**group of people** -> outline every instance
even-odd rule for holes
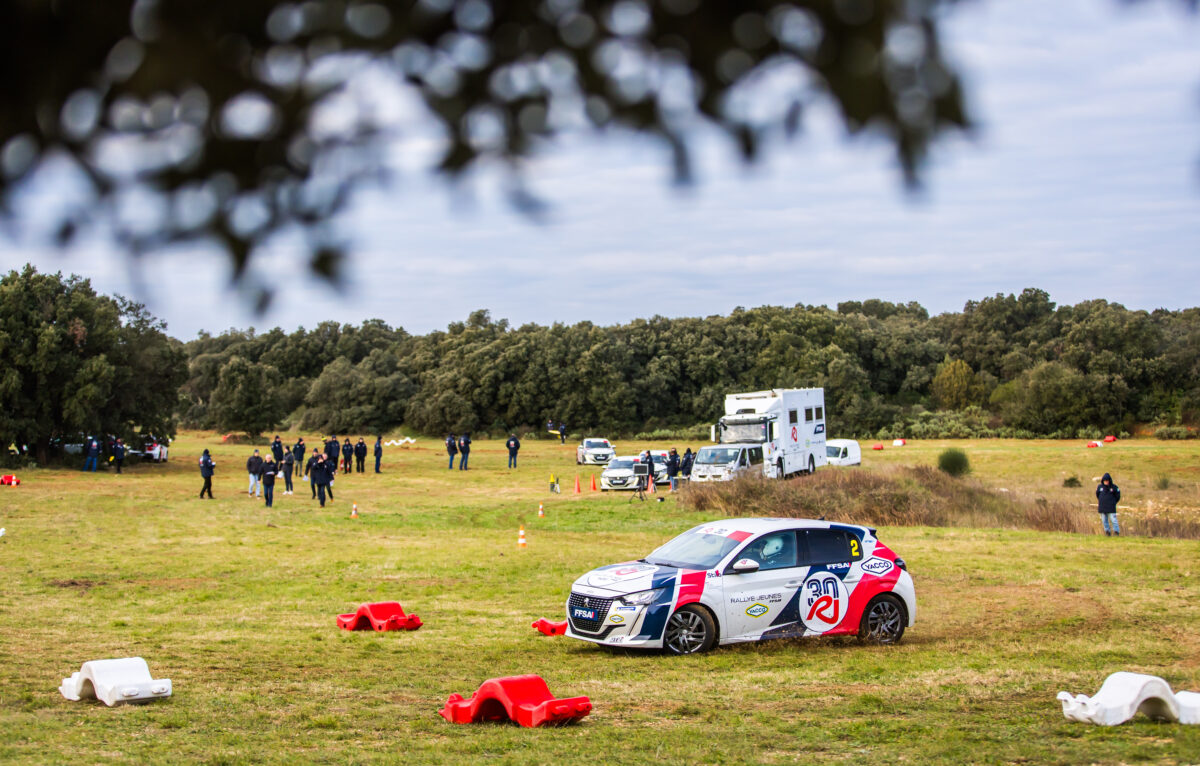
[[[681,456],[673,446],[668,452],[665,462],[666,473],[670,483],[671,492],[677,491],[681,480],[689,480],[694,462],[695,455],[689,447],[685,449],[685,453]],[[643,488],[647,490],[655,472],[652,452],[647,449],[639,456],[639,460],[651,466],[649,475],[646,479]]]
[[[560,438],[560,443],[565,443],[567,432],[567,428],[566,423],[558,420],[556,428],[556,422],[553,418],[547,421],[547,431],[551,433],[557,433]]]
[[[449,460],[448,469],[453,471],[456,456],[461,456],[459,460],[459,470],[469,470],[468,464],[472,441],[468,432],[459,436],[453,433],[448,433],[444,441]],[[517,467],[517,459],[521,444],[516,434],[512,432],[506,442],[506,448],[508,452],[508,468],[512,469]]]
[[[324,508],[326,497],[334,499],[332,486],[339,467],[340,456],[342,473],[364,473],[368,448],[363,437],[353,444],[350,438],[340,443],[336,435],[325,441],[321,450],[314,448],[307,460],[308,448],[301,436],[291,448],[284,445],[278,434],[270,445],[270,453],[264,458],[255,448],[245,464],[249,482],[247,493],[249,497],[263,497],[266,507],[273,507],[274,491],[277,477],[284,477],[284,495],[294,495],[293,474],[299,473],[309,481],[312,495]],[[200,472],[204,482],[200,494],[202,500],[205,496],[212,498],[212,477],[215,471],[215,464],[208,449],[204,449],[199,462]],[[381,473],[382,439],[380,435],[374,445],[375,473]]]

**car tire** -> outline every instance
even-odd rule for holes
[[[712,648],[717,639],[717,630],[715,621],[708,610],[696,604],[688,604],[675,611],[668,619],[663,635],[664,649],[670,654],[681,655],[705,652]]]
[[[905,609],[899,598],[891,594],[883,594],[872,599],[864,610],[860,623],[858,637],[861,642],[889,645],[900,641],[905,631],[907,620]]]

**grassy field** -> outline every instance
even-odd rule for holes
[[[246,496],[243,466],[250,447],[223,446],[213,434],[185,433],[173,445],[170,465],[137,467],[121,476],[55,469],[23,472],[23,485],[0,492],[0,674],[0,762],[399,763],[1021,763],[1200,763],[1200,729],[1146,721],[1109,729],[1066,722],[1053,695],[1060,690],[1093,694],[1109,672],[1132,669],[1163,676],[1177,689],[1200,689],[1200,542],[989,529],[881,528],[879,537],[907,560],[918,587],[919,621],[898,647],[869,647],[844,639],[780,641],[683,658],[607,651],[569,639],[541,637],[528,624],[540,616],[559,618],[572,579],[589,568],[642,555],[707,515],[681,510],[674,501],[629,504],[626,496],[588,492],[574,497],[573,445],[526,442],[518,471],[507,471],[501,442],[476,442],[469,473],[449,472],[437,442],[386,450],[384,474],[341,477],[335,503],[318,510],[304,482],[269,509]],[[1155,507],[1191,514],[1200,473],[1200,445],[1134,441],[1091,451],[1074,442],[963,442],[980,482],[1090,501],[1091,477],[1109,469],[1121,484],[1130,513]],[[487,677],[538,672],[560,696],[588,695],[596,708],[579,726],[538,731],[498,725],[452,726],[435,713],[451,693],[469,694]],[[65,701],[55,687],[86,659],[145,656],[155,676],[173,679],[176,694],[168,701],[124,709]],[[399,600],[427,623],[413,633],[344,633],[335,627],[335,615],[374,600]],[[935,462],[939,443],[866,454],[867,465]],[[214,501],[200,501],[196,457],[207,446],[218,462]],[[547,494],[549,473],[563,472],[566,495]],[[515,547],[520,523],[527,529],[528,549]],[[1063,489],[1067,474],[1081,478],[1082,489]]]

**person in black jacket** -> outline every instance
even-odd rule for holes
[[[558,427],[560,439],[560,444],[565,444],[566,434],[567,436],[567,425],[563,422],[559,422]]]
[[[249,477],[249,481],[248,496],[252,496],[257,497],[261,496],[261,483],[263,467],[263,461],[259,454],[259,450],[255,448],[251,457],[247,460],[246,467]]]
[[[351,473],[352,469],[352,462],[354,454],[354,446],[348,437],[342,446],[342,471],[347,474]]]
[[[280,465],[280,469],[283,474],[285,482],[285,486],[284,495],[293,495],[293,472],[296,465],[294,455],[289,451],[285,451],[283,460]]]
[[[469,470],[467,466],[470,450],[471,441],[469,433],[465,433],[459,438],[458,445],[459,451],[461,455],[459,469],[464,471]]]
[[[276,464],[281,464],[283,460],[284,447],[280,437],[277,433],[271,445],[271,450]]]
[[[364,439],[361,436],[353,448],[357,473],[365,473],[365,459],[367,455],[368,449]]]
[[[378,436],[374,446],[375,469],[375,473],[381,473],[380,466],[383,452],[382,441],[382,435]]]
[[[690,479],[690,475],[693,465],[695,457],[689,446],[680,460],[680,475],[686,479]]]
[[[296,443],[291,450],[295,458],[295,465],[298,472],[302,471],[305,465],[305,455],[307,448],[303,438],[299,437]]]
[[[273,504],[273,493],[278,466],[272,456],[267,458],[263,465],[262,483],[263,485],[263,495],[265,499],[265,507],[271,508]]]
[[[508,468],[512,469],[517,467],[517,459],[520,446],[520,442],[515,433],[512,433],[506,443],[508,451]]]
[[[212,460],[208,449],[204,449],[199,462],[200,473],[204,481],[200,494],[200,499],[204,499],[206,492],[209,499],[212,499],[212,479],[215,469],[215,464]]]
[[[1120,535],[1120,529],[1117,517],[1117,505],[1121,498],[1120,488],[1113,482],[1109,473],[1104,473],[1095,493],[1098,500],[1098,511],[1102,517],[1102,523],[1106,536]]]
[[[325,452],[327,459],[331,461],[336,465],[339,458],[340,448],[340,443],[335,434],[325,444]]]
[[[97,468],[97,464],[101,449],[99,441],[90,436],[84,446],[86,453],[86,458],[84,471],[96,472]]]
[[[317,498],[317,477],[316,473],[319,462],[324,453],[314,450],[306,464],[304,470],[304,475],[308,477],[313,500]]]
[[[122,473],[122,467],[126,453],[126,449],[122,439],[118,438],[113,446],[112,451],[117,475]]]
[[[681,460],[676,448],[671,448],[669,454],[666,465],[667,470],[667,474],[669,478],[671,491],[674,492],[678,489],[678,478],[681,466]]]
[[[449,471],[454,469],[455,456],[458,454],[457,439],[455,434],[451,433],[447,435],[445,440],[446,450],[449,456]]]
[[[334,464],[323,454],[319,454],[317,463],[313,471],[314,478],[313,479],[316,485],[318,498],[322,509],[325,505],[326,493],[328,492],[332,501],[331,484],[333,480],[333,474]]]

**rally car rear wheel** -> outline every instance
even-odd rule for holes
[[[685,605],[670,616],[664,635],[664,646],[668,652],[678,655],[697,653],[709,650],[715,642],[717,634],[715,622],[707,609],[694,605]]]
[[[869,603],[860,623],[859,640],[881,644],[893,644],[898,642],[904,634],[906,622],[903,606],[897,597],[888,594],[877,597]]]

